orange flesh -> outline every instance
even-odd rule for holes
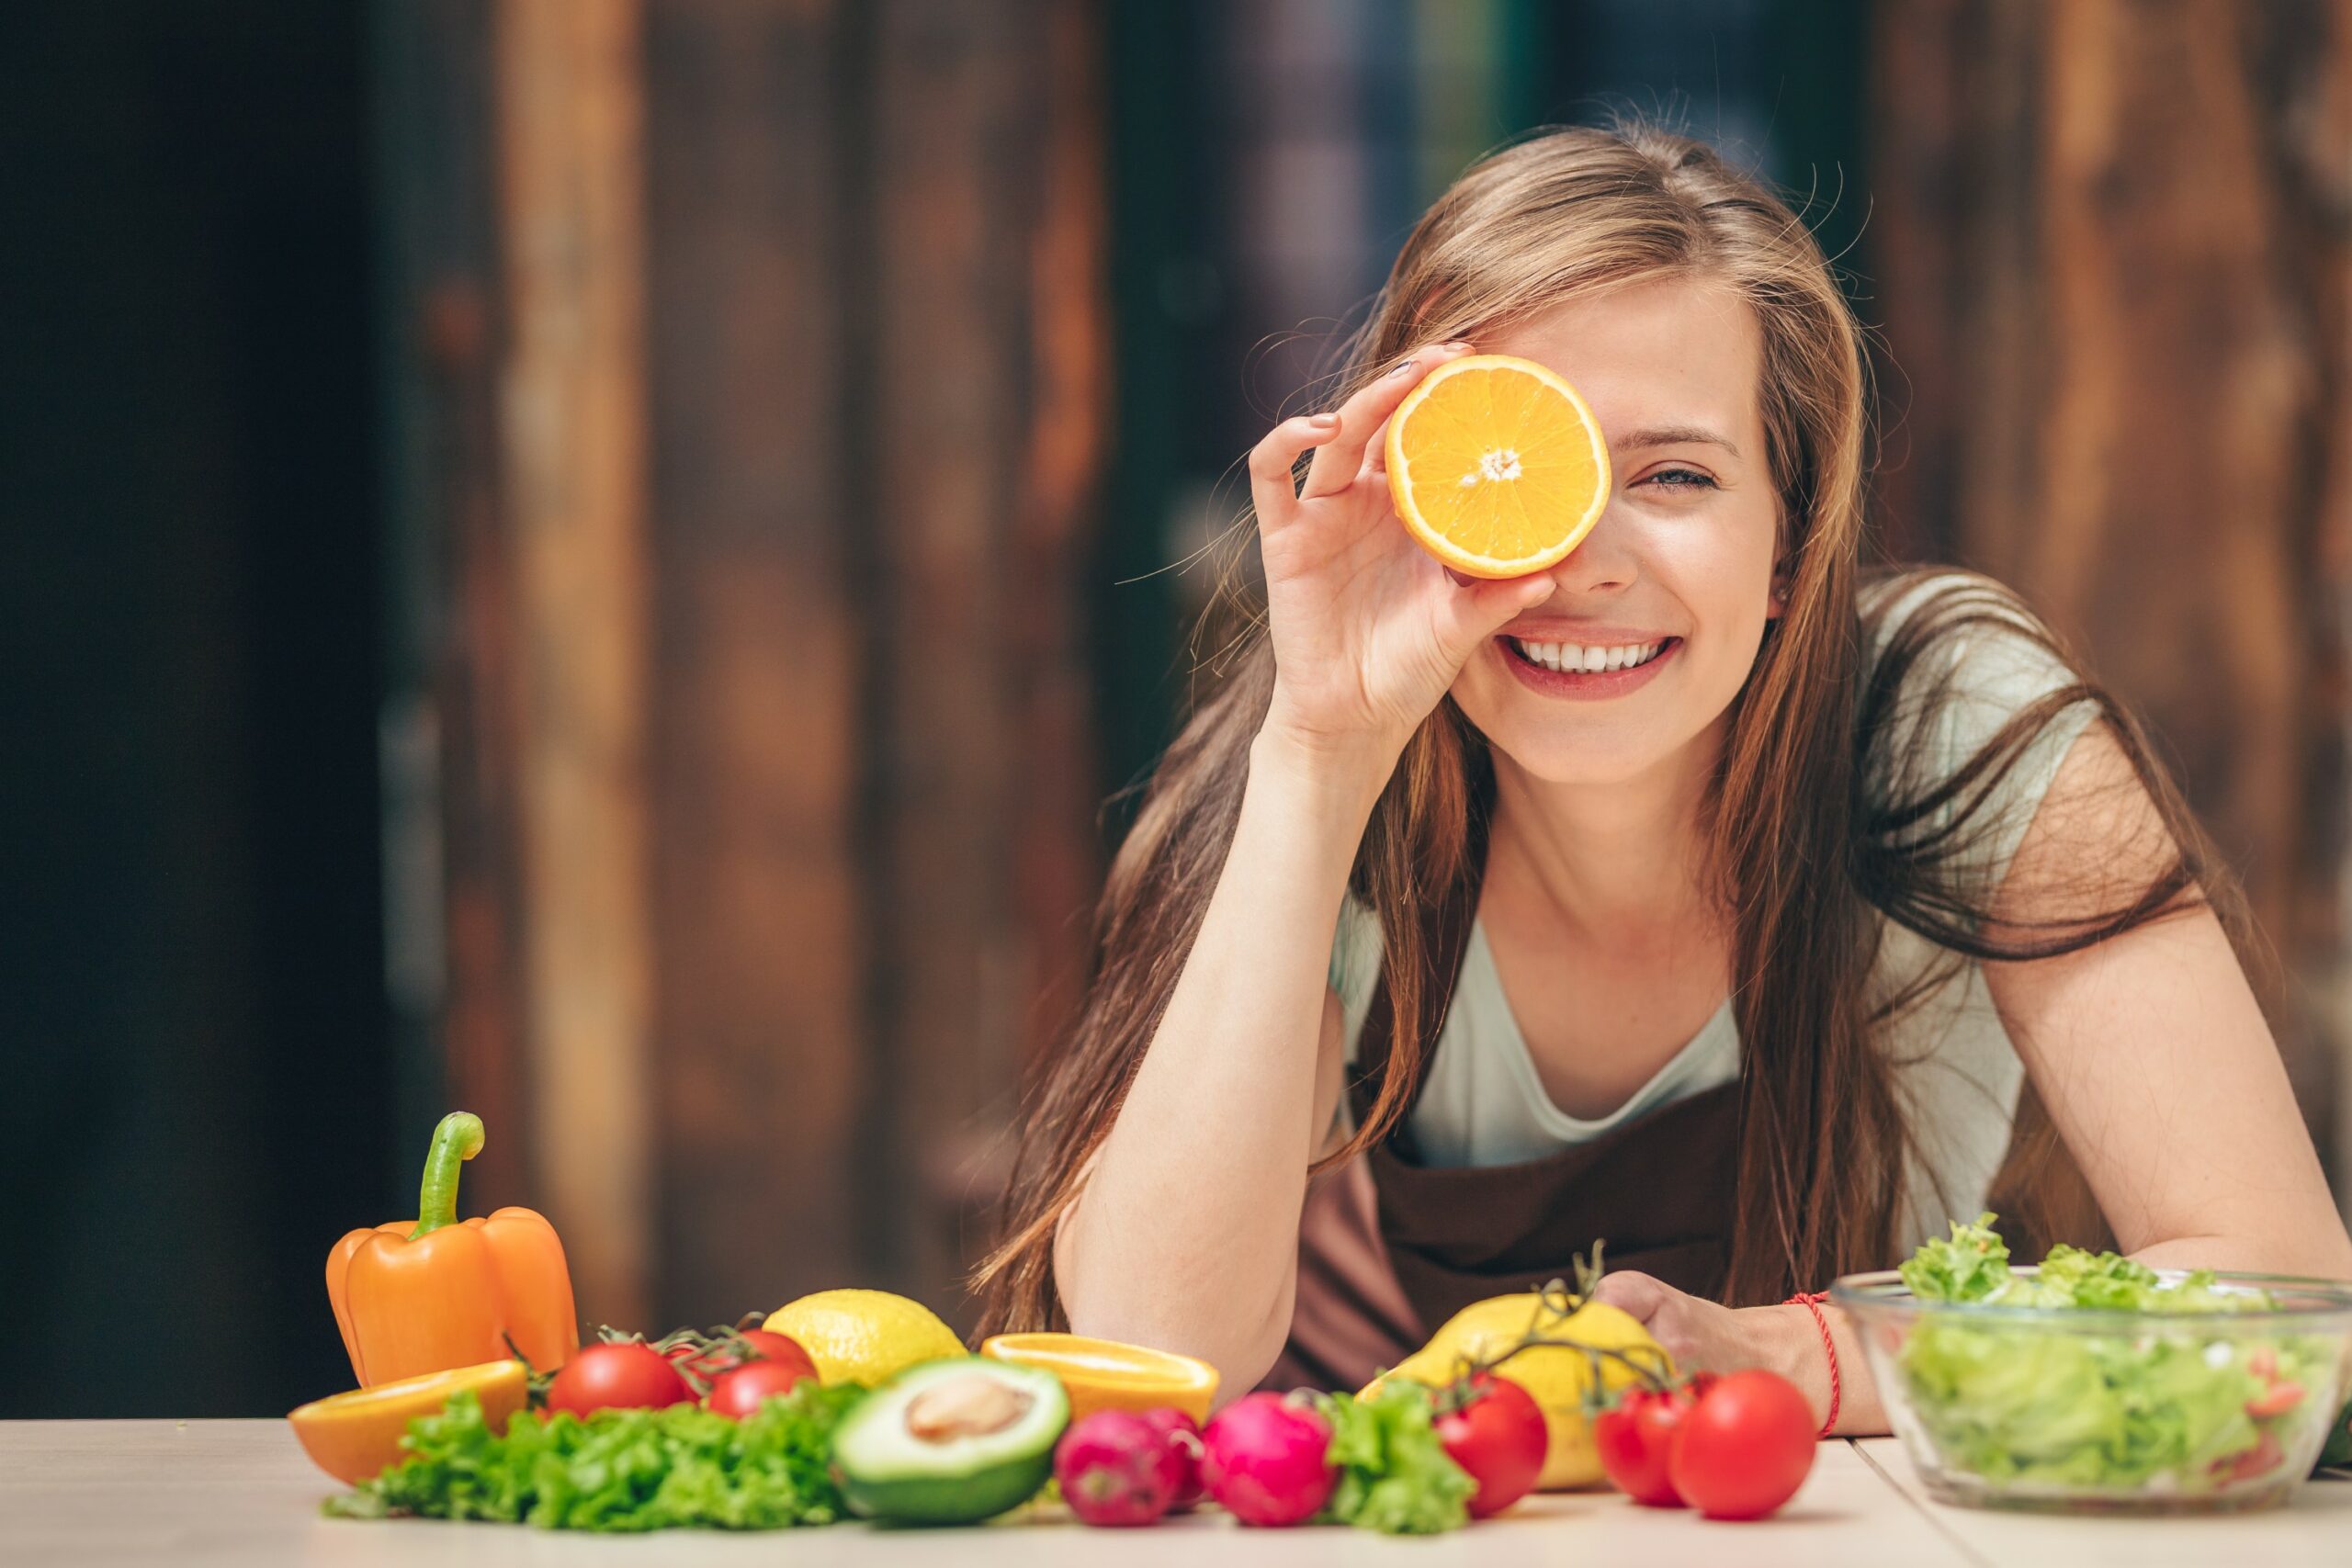
[[[1564,556],[1595,520],[1610,483],[1605,457],[1585,411],[1537,367],[1495,355],[1433,371],[1425,394],[1400,409],[1390,465],[1400,514],[1418,536],[1448,563],[1492,576],[1541,569]]]

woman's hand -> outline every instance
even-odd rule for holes
[[[1353,395],[1336,412],[1294,418],[1272,429],[1250,458],[1277,676],[1266,731],[1314,752],[1377,759],[1384,773],[1476,649],[1514,616],[1549,596],[1555,582],[1545,574],[1499,581],[1459,581],[1418,545],[1394,514],[1384,457],[1386,421],[1427,370],[1469,351],[1465,343],[1420,349]],[[1294,491],[1293,466],[1309,449],[1315,453],[1304,484]]]
[[[1605,1272],[1593,1290],[1593,1299],[1614,1305],[1641,1322],[1683,1371],[1725,1372],[1759,1367],[1785,1377],[1805,1395],[1817,1418],[1826,1415],[1830,1403],[1829,1359],[1811,1310],[1802,1304],[1732,1309],[1684,1292],[1649,1275],[1631,1270]],[[1837,1435],[1876,1435],[1888,1430],[1859,1345],[1840,1313],[1825,1304],[1822,1309],[1834,1338],[1841,1386]]]

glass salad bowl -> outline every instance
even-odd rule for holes
[[[1895,1270],[1841,1278],[1830,1294],[1855,1325],[1890,1422],[1932,1495],[1960,1506],[2070,1512],[2194,1513],[2250,1509],[2282,1504],[2312,1470],[2352,1382],[2352,1286],[2286,1277],[2142,1270],[2150,1286],[2117,1298],[2132,1304],[2041,1304],[2070,1295],[2055,1280],[2037,1285],[2038,1268],[2016,1268],[2000,1301],[1921,1299]]]

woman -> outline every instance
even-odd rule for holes
[[[2146,1262],[2352,1277],[2348,1242],[2225,923],[2233,897],[2136,727],[1996,584],[1953,572],[1867,578],[1860,569],[1867,387],[1859,329],[1807,231],[1779,199],[1698,141],[1641,127],[1551,131],[1489,156],[1444,194],[1409,237],[1355,349],[1338,407],[1276,426],[1250,457],[1265,602],[1227,671],[1163,761],[1102,900],[1098,977],[1074,1033],[1044,1065],[1010,1199],[1007,1239],[980,1272],[991,1327],[1051,1325],[1192,1352],[1219,1366],[1229,1395],[1261,1380],[1349,1385],[1398,1358],[1456,1306],[1555,1275],[1598,1239],[1617,1266],[1600,1287],[1690,1366],[1776,1368],[1830,1411],[1833,1353],[1844,1378],[1837,1431],[1885,1430],[1847,1325],[1790,1300],[1846,1271],[1883,1267],[1992,1198],[2014,1240],[2116,1239]],[[1507,582],[1453,578],[1394,519],[1381,460],[1385,420],[1429,367],[1473,349],[1540,360],[1584,392],[1611,445],[1615,490],[1594,532],[1556,568]]]

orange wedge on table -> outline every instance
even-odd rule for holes
[[[526,1371],[521,1361],[507,1359],[430,1373],[352,1391],[300,1405],[287,1417],[306,1452],[324,1472],[349,1484],[359,1484],[405,1456],[399,1443],[413,1417],[439,1414],[452,1394],[469,1389],[479,1397],[490,1431],[503,1432],[509,1419],[527,1403]]]
[[[1508,355],[1478,355],[1450,361],[1427,373],[1391,416],[1385,455],[1396,512],[1421,545],[1447,565],[1466,575],[1500,580],[1541,571],[1562,560],[1590,531],[1606,505],[1612,481],[1606,442],[1591,409],[1567,381],[1538,363]]]
[[[1182,1410],[1197,1423],[1205,1422],[1220,1380],[1215,1367],[1191,1357],[1118,1342],[1069,1334],[1038,1332],[999,1335],[985,1340],[981,1348],[982,1357],[1053,1372],[1063,1384],[1069,1401],[1071,1424],[1101,1409],[1139,1412],[1165,1406]]]

